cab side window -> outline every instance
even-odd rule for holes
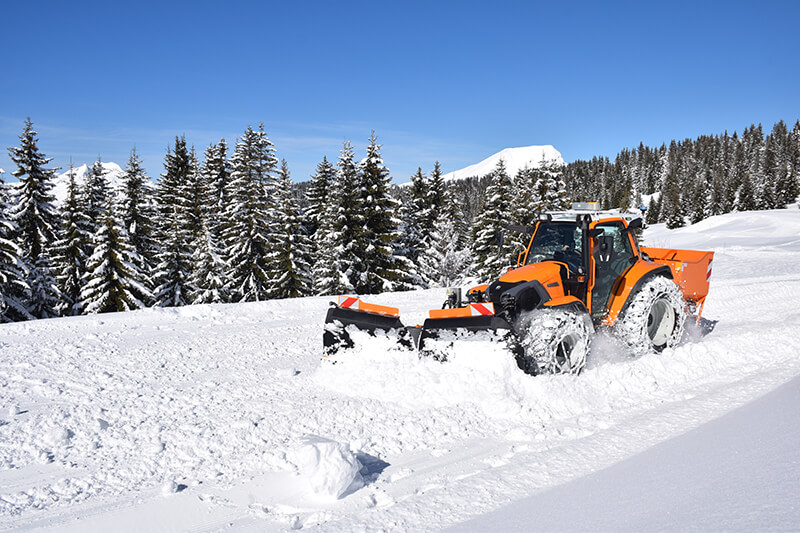
[[[594,248],[595,270],[595,281],[592,293],[592,317],[598,317],[607,311],[610,295],[615,283],[628,269],[634,263],[634,253],[624,225],[620,222],[611,222],[597,225],[595,229],[603,229],[602,236],[613,238],[613,247],[607,261],[600,261],[598,255],[598,246]]]

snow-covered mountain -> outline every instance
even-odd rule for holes
[[[539,146],[535,145],[525,147],[507,148],[486,158],[480,162],[444,175],[444,180],[455,180],[478,176],[484,176],[490,173],[496,168],[498,161],[503,160],[509,175],[513,177],[519,170],[526,167],[533,168],[539,168],[545,165],[561,165],[565,164],[560,152],[551,145],[545,145]]]
[[[728,213],[673,231],[658,223],[643,230],[649,246],[715,250],[711,287],[700,327],[693,325],[678,347],[632,359],[604,335],[595,340],[587,367],[580,376],[528,376],[497,344],[464,346],[446,364],[381,345],[381,339],[334,365],[321,360],[323,323],[330,298],[318,297],[236,304],[201,305],[0,324],[0,531],[290,531],[439,531],[456,525],[463,531],[597,530],[608,531],[677,530],[792,531],[800,524],[797,484],[800,474],[800,318],[800,218],[796,204],[787,210]],[[369,300],[400,308],[405,323],[418,323],[445,297],[439,289],[380,294]]]
[[[105,173],[105,177],[109,184],[110,189],[114,191],[118,190],[121,184],[124,173],[123,169],[117,164],[113,162],[100,162]],[[53,192],[56,198],[56,203],[61,204],[66,199],[67,193],[67,188],[70,171],[67,171],[57,175],[54,181],[55,185]],[[72,172],[78,184],[83,185],[91,167],[87,164],[83,164],[78,167],[73,167]]]

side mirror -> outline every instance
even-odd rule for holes
[[[598,237],[598,248],[597,257],[599,262],[603,263],[607,263],[611,261],[613,257],[614,251],[614,237],[610,235],[605,235]]]
[[[641,218],[638,218],[631,220],[627,227],[628,230],[634,230],[642,228],[643,223]]]

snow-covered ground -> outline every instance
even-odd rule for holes
[[[711,289],[701,323],[678,348],[630,360],[606,337],[597,338],[587,369],[579,376],[526,376],[504,352],[477,342],[445,364],[375,345],[334,365],[320,360],[322,327],[328,298],[163,309],[2,325],[0,334],[0,530],[117,531],[278,531],[301,528],[324,531],[534,530],[593,529],[794,529],[800,524],[799,483],[800,416],[797,410],[800,366],[800,212],[794,205],[790,210],[723,215],[674,232],[655,225],[644,233],[648,245],[716,250]],[[427,309],[441,304],[441,290],[379,295],[373,301],[400,307],[405,323],[421,322]]]

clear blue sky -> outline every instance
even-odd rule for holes
[[[780,118],[792,124],[800,117],[800,1],[642,2],[436,2],[257,1],[249,2],[27,2],[7,0],[0,3],[0,169],[15,170],[5,148],[17,145],[25,117],[31,117],[39,134],[40,147],[59,167],[102,159],[124,165],[135,144],[151,177],[162,173],[165,148],[181,133],[199,151],[224,136],[231,146],[247,125],[262,121],[281,158],[287,159],[295,181],[305,181],[324,155],[335,161],[344,139],[353,141],[359,157],[373,128],[396,182],[406,181],[419,165],[428,172],[437,158],[445,171],[462,168],[507,147],[552,143],[568,161],[602,155],[612,157],[623,148],[737,130],[761,121],[767,130]]]

